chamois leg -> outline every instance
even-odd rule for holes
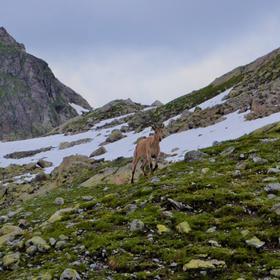
[[[134,176],[135,172],[139,159],[138,157],[138,159],[134,159],[132,163],[132,171],[131,184],[135,183],[134,182]]]
[[[142,162],[141,167],[141,169],[145,177],[147,177],[147,174],[145,168],[147,165],[147,160],[146,159]]]
[[[158,167],[158,158],[156,158],[155,165],[153,169],[152,168],[152,172],[156,171],[156,170]]]

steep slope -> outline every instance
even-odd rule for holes
[[[280,181],[279,156],[280,147],[279,124],[267,127],[241,139],[224,143],[204,150],[205,155],[203,159],[196,161],[175,163],[158,172],[154,178],[142,179],[135,185],[122,185],[83,183],[89,177],[101,172],[100,168],[89,170],[83,163],[72,173],[62,173],[67,181],[71,176],[75,179],[43,195],[0,211],[1,219],[4,223],[0,229],[1,251],[2,260],[0,274],[0,279],[59,279],[65,269],[74,269],[68,273],[77,274],[83,279],[220,279],[279,279],[280,267],[279,238],[280,227],[279,223],[280,207],[279,203]],[[39,189],[48,185],[52,178],[42,183],[34,181],[29,188]]]
[[[90,105],[79,95],[56,79],[46,62],[27,53],[24,46],[11,37],[2,26],[0,29],[0,140],[7,140],[27,138],[42,135],[53,128],[78,115],[78,113],[72,106],[75,104],[88,110],[91,109]]]

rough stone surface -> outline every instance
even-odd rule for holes
[[[0,29],[0,42],[1,46],[0,53],[0,91],[4,93],[0,95],[0,134],[0,139],[8,140],[33,137],[44,134],[69,119],[78,115],[75,109],[72,108],[69,103],[74,103],[87,109],[91,109],[90,105],[79,95],[71,89],[63,84],[54,76],[47,63],[26,52],[24,46],[16,42],[2,26]]]
[[[81,278],[77,271],[73,269],[68,268],[64,270],[60,277],[60,280],[81,280]]]

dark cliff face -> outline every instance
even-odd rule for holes
[[[27,53],[23,44],[19,44],[15,39],[11,37],[2,26],[0,29],[0,140],[10,140],[28,138],[42,135],[71,118],[77,116],[77,112],[68,103],[74,103],[87,109],[91,109],[90,104],[78,94],[71,89],[60,82],[54,75],[46,62]]]

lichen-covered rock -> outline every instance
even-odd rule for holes
[[[157,226],[157,230],[159,234],[161,234],[165,233],[170,232],[170,229],[164,225],[162,224],[158,224]]]
[[[116,129],[112,131],[106,139],[106,142],[111,143],[119,140],[123,138],[124,137],[125,137],[120,130]]]
[[[70,213],[74,211],[77,208],[72,208],[68,207],[70,208],[64,208],[57,211],[48,219],[49,224],[50,223],[54,223],[61,220],[62,219],[64,214]]]
[[[4,224],[0,230],[0,247],[1,247],[7,243],[8,241],[12,241],[18,236],[23,234],[23,230],[17,226],[16,226],[9,224]]]
[[[182,222],[176,226],[177,231],[180,233],[189,233],[191,230],[191,228],[188,222],[187,221],[183,221],[185,222]]]
[[[3,263],[4,268],[14,270],[12,269],[16,269],[19,263],[20,259],[20,253],[18,252],[14,253],[10,253],[4,256],[2,261]]]
[[[265,242],[262,241],[255,236],[253,238],[246,240],[246,244],[249,246],[254,247],[258,249],[264,246]]]
[[[266,185],[265,190],[267,192],[276,192],[280,191],[280,183],[270,183]]]
[[[81,280],[81,278],[76,270],[68,268],[64,270],[60,277],[60,280]]]
[[[50,248],[50,247],[47,243],[42,237],[38,236],[35,236],[25,242],[25,244],[27,248],[31,246],[35,246],[39,252],[45,252],[49,250]]]
[[[184,271],[196,269],[215,269],[219,268],[219,269],[227,267],[224,261],[220,261],[215,259],[209,260],[193,259],[187,263],[183,266],[183,269]]]
[[[90,158],[91,157],[99,156],[107,152],[106,148],[103,146],[102,146],[98,148],[90,154]]]
[[[60,206],[64,204],[64,199],[61,197],[57,197],[55,200],[55,204]]]
[[[194,151],[190,151],[186,153],[184,157],[184,161],[188,162],[199,161],[208,156],[207,155],[207,154],[202,152],[198,150],[192,150]]]
[[[140,232],[144,231],[144,227],[145,227],[143,222],[142,221],[138,219],[134,219],[130,224],[129,227],[130,225],[130,231],[135,232]]]

